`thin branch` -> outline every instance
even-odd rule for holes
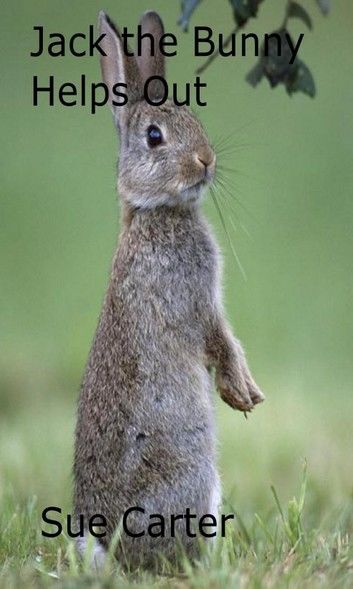
[[[218,47],[217,51],[211,54],[205,62],[200,66],[196,70],[196,74],[202,74],[220,54],[220,47]],[[225,41],[222,45],[222,49],[226,48],[230,43],[234,34],[238,33],[245,25],[237,25],[233,30],[228,36]],[[292,2],[292,0],[287,0],[284,18],[281,27],[286,29],[289,17],[289,13]]]
[[[290,8],[291,8],[292,0],[287,0],[285,14],[283,22],[281,26],[282,29],[286,29],[288,24]]]
[[[220,52],[220,47],[219,47],[216,52],[212,53],[208,58],[201,66],[196,69],[196,74],[200,74],[204,72],[207,67],[213,62],[215,58],[219,56]],[[222,49],[226,48],[230,43],[234,34],[236,34],[241,28],[238,24],[233,31],[229,34],[225,41],[222,45]]]

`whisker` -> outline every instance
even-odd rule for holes
[[[230,188],[228,184],[227,183],[228,180],[225,175],[221,173],[218,173],[218,177],[217,179],[220,184],[224,190],[231,199],[236,201],[250,216],[252,214],[247,210],[245,206],[237,195],[238,194],[239,196],[243,196],[243,194],[239,189],[238,187],[232,184]]]
[[[213,145],[213,148],[219,158],[219,156],[226,157],[224,158],[230,157],[234,154],[246,149],[254,147],[250,144],[235,144],[233,145],[223,145],[219,147]]]
[[[232,252],[234,258],[238,266],[245,281],[247,281],[247,277],[238,255],[234,247],[231,239],[220,207],[217,198],[216,194],[212,186],[210,192],[216,209],[220,219]]]
[[[220,184],[229,197],[237,202],[247,214],[251,219],[257,223],[257,221],[256,217],[236,195],[233,191],[240,193],[239,189],[232,185],[230,190],[229,184],[228,186],[227,182],[227,178],[223,175],[218,174],[217,180]],[[228,180],[229,182],[229,177]]]
[[[223,201],[225,205],[228,209],[234,215],[239,226],[244,232],[247,236],[249,238],[252,240],[252,237],[250,233],[244,224],[240,221],[240,217],[237,211],[233,208],[228,199],[226,194],[225,194],[221,185],[222,184],[219,184],[220,188],[220,195],[223,199]],[[236,227],[232,218],[229,214],[229,219],[232,225],[235,232],[237,231],[237,227]]]
[[[224,192],[224,186],[219,178],[215,178],[215,183],[220,189],[220,193],[224,198],[229,208],[234,214],[238,221],[239,218],[239,215],[236,209],[232,208],[232,206],[229,201],[226,194]]]
[[[239,175],[241,175],[245,177],[250,178],[250,175],[243,171],[238,168],[231,167],[225,166],[222,164],[217,164],[217,169],[218,169],[225,172],[233,172]]]
[[[219,135],[217,139],[218,144],[220,141],[225,142],[226,142],[233,139],[243,131],[247,129],[256,122],[257,122],[256,119],[252,119],[254,120],[248,121],[239,127],[235,127],[226,135]]]
[[[243,140],[239,142],[239,138],[234,137],[230,137],[226,139],[222,138],[218,141],[213,143],[214,148],[218,151],[228,149],[236,148],[245,146],[248,147],[252,147],[252,144]]]

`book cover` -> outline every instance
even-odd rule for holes
[[[353,152],[352,5],[342,0],[121,0],[61,2],[20,0],[2,5],[1,49],[0,376],[0,587],[350,587],[353,581],[352,352]]]

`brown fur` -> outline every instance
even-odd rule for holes
[[[147,513],[171,514],[184,513],[187,506],[199,516],[217,510],[219,481],[216,466],[214,419],[211,396],[212,382],[208,367],[213,366],[216,372],[216,384],[223,399],[234,408],[247,411],[264,399],[249,372],[241,346],[234,338],[224,320],[220,296],[218,250],[198,207],[202,188],[213,178],[215,163],[213,151],[199,121],[185,108],[177,108],[169,103],[161,107],[154,107],[134,98],[127,107],[115,109],[114,116],[120,131],[121,145],[118,186],[124,209],[123,229],[113,263],[110,281],[88,362],[79,400],[75,450],[75,512],[88,517],[96,513],[103,513],[108,521],[108,534],[102,544],[107,545],[125,510],[136,505],[143,507]],[[130,564],[154,565],[158,552],[172,559],[175,551],[175,539],[155,539],[145,536],[137,539],[125,537],[116,554],[120,558],[126,557]],[[123,62],[118,35],[104,15],[100,18],[102,30],[110,37],[110,47],[116,46],[118,54],[110,55],[102,68],[105,81],[111,79],[114,68],[118,80],[127,73],[115,65]],[[151,150],[146,143],[146,130],[152,122],[163,130],[164,144]],[[178,529],[187,554],[195,554],[195,542],[186,536],[181,524]],[[132,86],[135,92],[139,82],[135,80]]]

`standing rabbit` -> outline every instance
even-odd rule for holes
[[[145,45],[139,58],[125,56],[119,32],[106,14],[100,13],[100,25],[106,57],[101,58],[103,79],[110,91],[110,100],[120,139],[118,186],[123,212],[123,226],[117,250],[113,260],[110,281],[87,365],[79,400],[74,463],[75,489],[74,493],[75,513],[87,519],[98,512],[107,518],[107,535],[93,547],[96,561],[103,559],[107,546],[125,511],[132,506],[140,506],[146,512],[130,519],[130,528],[141,530],[152,513],[166,515],[184,513],[187,507],[199,516],[217,513],[220,503],[220,482],[216,466],[214,413],[211,395],[213,384],[208,368],[214,366],[216,385],[222,399],[236,410],[249,411],[264,398],[251,376],[240,344],[233,336],[223,316],[220,293],[219,253],[209,228],[200,211],[201,194],[215,175],[216,157],[201,124],[186,107],[176,107],[170,100],[161,106],[150,105],[143,98],[143,85],[150,76],[164,76],[164,60],[159,50],[153,58]],[[177,541],[167,533],[164,538],[122,536],[116,555],[135,565],[154,566],[159,553],[173,559]],[[157,46],[164,26],[156,12],[147,12],[141,20],[142,33],[152,33]],[[122,82],[127,85],[128,103],[114,108],[112,86]],[[193,557],[197,542],[188,536],[181,524],[176,530],[187,554]],[[153,99],[157,100],[160,90],[157,80],[151,88]],[[87,536],[79,541],[80,552],[85,551]]]

